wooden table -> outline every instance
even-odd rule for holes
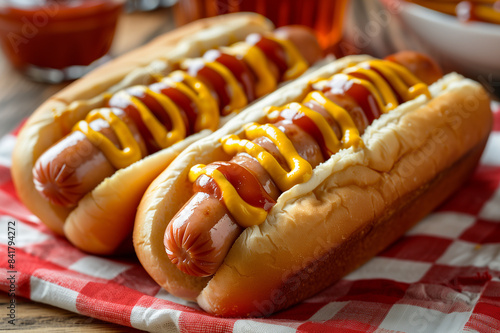
[[[77,314],[51,306],[30,301],[31,300],[16,297],[16,326],[14,327],[7,323],[4,317],[0,322],[0,332],[4,329],[27,330],[31,332],[66,332],[70,331],[87,332],[140,332],[137,330],[109,323]],[[27,117],[45,100],[68,84],[50,85],[31,81],[11,68],[4,56],[0,53],[0,137],[10,132],[19,125],[21,121]],[[152,12],[148,12],[124,14],[119,24],[116,37],[111,52],[111,56],[116,56],[134,48],[150,40],[161,33],[169,31],[175,27],[173,16],[171,9],[161,9]],[[6,293],[0,291],[0,305],[4,310],[11,300]]]

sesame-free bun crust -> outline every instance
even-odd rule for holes
[[[133,85],[151,83],[153,76],[159,74],[166,75],[170,70],[170,64],[187,57],[199,56],[208,49],[242,40],[250,33],[271,31],[273,27],[271,23],[260,15],[249,13],[240,13],[199,20],[161,36],[144,46],[104,65],[60,91],[40,106],[28,120],[19,134],[13,156],[12,173],[17,192],[23,203],[51,229],[58,234],[64,235],[78,247],[86,251],[98,254],[109,254],[114,252],[123,239],[122,236],[131,233],[136,207],[147,185],[185,148],[196,140],[209,134],[209,131],[203,131],[175,145],[119,171],[99,185],[95,190],[86,195],[74,210],[53,205],[41,197],[34,187],[32,176],[32,169],[39,156],[52,145],[69,133],[74,125],[92,110],[104,106],[105,95]]]
[[[163,236],[169,221],[192,195],[187,177],[188,169],[195,164],[230,159],[222,151],[218,139],[228,133],[241,133],[241,124],[262,119],[265,115],[257,110],[234,119],[219,131],[189,147],[160,175],[146,192],[139,209],[134,230],[134,245],[139,259],[150,275],[164,288],[175,295],[197,301],[200,306],[208,312],[224,316],[265,316],[303,300],[338,280],[386,247],[431,211],[462,184],[475,167],[491,129],[491,113],[488,96],[479,84],[455,74],[450,74],[430,87],[433,98],[429,100],[423,95],[402,105],[376,120],[363,135],[364,148],[342,150],[315,169],[310,180],[283,193],[263,224],[245,229],[236,241],[218,271],[211,278],[197,278],[181,273],[167,258],[163,244]],[[281,105],[303,97],[304,80],[281,89],[279,98],[271,96],[264,100],[271,103],[273,98]],[[321,69],[311,75],[328,76],[339,70],[340,60],[326,69]]]

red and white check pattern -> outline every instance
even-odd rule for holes
[[[163,291],[145,272],[135,258],[102,258],[88,255],[74,248],[64,239],[53,234],[18,201],[10,176],[10,156],[17,132],[0,139],[0,246],[2,250],[0,289],[8,291],[7,235],[8,221],[16,221],[16,270],[17,295],[99,319],[149,331],[218,332],[311,332],[337,329],[344,332],[497,332],[500,328],[500,104],[494,104],[494,129],[480,165],[471,180],[441,207],[381,254],[336,284],[302,303],[264,319],[223,319],[206,314],[194,304],[176,298]]]

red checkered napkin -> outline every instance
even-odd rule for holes
[[[9,278],[15,276],[15,294],[95,318],[149,331],[220,332],[306,332],[338,329],[343,332],[490,332],[500,329],[500,104],[494,104],[494,129],[479,168],[470,181],[438,210],[429,216],[389,248],[338,283],[298,305],[264,319],[223,319],[206,314],[195,305],[176,298],[163,291],[147,274],[134,258],[110,259],[87,255],[71,246],[66,240],[53,234],[18,201],[10,176],[10,156],[16,137],[16,132],[0,140],[0,246],[2,250],[0,288],[8,292],[11,286]],[[8,263],[8,240],[15,242],[15,263]],[[265,313],[273,305],[262,303],[261,310]],[[15,238],[7,232],[15,222]]]

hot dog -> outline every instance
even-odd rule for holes
[[[215,130],[218,126],[219,112],[227,115],[243,107],[256,98],[273,90],[278,82],[293,78],[296,74],[286,74],[287,69],[296,70],[286,65],[287,55],[278,43],[260,34],[253,34],[246,39],[251,41],[244,46],[255,44],[268,61],[266,70],[277,74],[271,76],[274,81],[268,88],[256,93],[257,80],[257,71],[252,72],[249,66],[241,59],[230,54],[229,47],[226,52],[213,49],[204,54],[204,59],[198,58],[187,63],[185,72],[173,72],[167,79],[163,78],[148,86],[134,86],[114,94],[107,104],[110,109],[94,110],[86,121],[76,124],[77,128],[40,156],[35,165],[33,172],[35,186],[42,196],[55,205],[70,207],[77,205],[81,198],[117,170],[145,157],[161,149],[165,149],[189,135],[206,129]],[[123,120],[137,146],[137,158],[122,165],[121,159],[116,158],[98,143],[93,141],[109,139],[116,147],[126,146],[115,133],[123,133],[104,122],[102,113],[109,111]],[[309,56],[310,65],[319,59],[320,51],[310,31],[300,27],[284,27],[277,30],[275,35],[283,37],[282,41],[290,41],[289,36],[294,36],[292,43],[299,53],[299,48],[312,49],[314,54]],[[154,127],[148,127],[148,120],[142,111],[144,107],[152,113],[169,132],[158,137],[153,137],[156,133]],[[81,155],[86,151],[86,147],[94,147],[82,159],[84,163],[74,166],[67,162],[73,160],[71,156],[75,151]],[[93,139],[93,133],[87,128],[97,126],[93,131],[103,134],[103,139]],[[228,69],[236,79],[234,82],[225,79],[220,73],[226,74]],[[200,85],[203,89],[195,90],[196,85]],[[196,79],[196,83],[190,84],[192,79]],[[224,66],[227,70],[221,70],[220,65]],[[171,110],[168,115],[164,110]],[[100,118],[93,117],[98,113]],[[204,108],[204,103],[210,104]]]
[[[300,26],[284,27],[274,30],[263,17],[252,14],[240,14],[197,22],[170,33],[135,53],[141,59],[145,57],[150,66],[125,65],[134,58],[134,54],[114,61],[104,68],[75,83],[43,105],[30,119],[20,135],[13,159],[14,180],[22,201],[45,223],[56,232],[65,235],[74,245],[88,252],[99,254],[112,254],[131,234],[135,211],[143,192],[156,175],[160,173],[180,151],[196,140],[215,130],[253,101],[275,90],[279,83],[297,77],[321,57],[321,51],[312,31]],[[129,75],[116,74],[120,64],[127,68]],[[110,87],[110,77],[117,81]]]
[[[453,73],[444,76],[432,60],[418,53],[404,52],[379,60],[358,56],[338,60],[283,88],[252,107],[251,111],[234,119],[223,128],[187,149],[153,182],[141,201],[134,229],[134,245],[139,259],[147,271],[161,286],[174,295],[196,301],[207,312],[225,316],[258,316],[267,315],[301,301],[341,278],[387,246],[438,205],[460,185],[474,169],[491,129],[491,113],[488,95],[479,84]]]
[[[224,234],[224,229],[237,230],[241,224],[236,221],[223,200],[217,199],[224,195],[215,180],[199,170],[200,176],[194,181],[194,195],[170,222],[165,233],[164,243],[167,254],[172,262],[178,266],[181,271],[194,276],[210,276],[216,272],[233,243],[239,235],[235,232]],[[276,115],[278,121],[272,123],[274,127],[283,132],[301,158],[306,160],[312,169],[323,162],[332,153],[320,144],[327,140],[318,129],[317,124],[322,122],[331,129],[337,140],[342,140],[340,126],[328,111],[326,105],[313,99],[303,102],[304,111],[300,109],[298,104],[293,104]],[[272,183],[272,187],[278,187],[261,163],[255,163],[257,155],[250,156],[248,151],[240,151],[226,164],[215,163],[208,165],[209,172],[220,169],[227,179],[239,178],[240,188],[236,188],[237,192],[242,194],[250,188],[260,188],[260,194],[246,194],[250,198],[260,198],[260,202],[269,205],[263,210],[269,210],[278,198],[280,190],[267,193],[264,189],[265,184]],[[358,92],[353,94],[354,88],[346,89],[345,75],[339,75],[331,80],[321,96],[341,107],[348,112],[352,122],[348,123],[352,135],[357,138],[375,119],[380,117],[381,111],[378,105],[366,103],[362,109],[356,102],[369,95]],[[397,62],[413,73],[422,83],[431,84],[443,75],[434,62],[420,54],[413,52],[404,52],[387,57],[393,62]],[[260,136],[245,145],[255,144],[270,152],[279,165],[286,166],[285,159],[276,146],[267,136]],[[352,79],[346,82],[356,82],[354,77],[367,78],[361,71],[351,73]],[[323,120],[313,121],[311,110],[315,110]],[[255,183],[255,179],[249,180],[252,175],[261,175],[260,185]],[[229,141],[234,141],[234,138],[223,139],[223,147],[230,147]],[[351,97],[349,105],[341,97]],[[392,91],[394,100],[398,92],[393,87]],[[247,175],[241,176],[243,170],[251,171]],[[221,229],[221,222],[228,226]],[[212,212],[216,212],[215,216],[207,215]],[[207,206],[210,201],[210,207],[204,208],[199,206]],[[390,100],[383,100],[388,104]],[[404,101],[404,97],[398,96]]]

